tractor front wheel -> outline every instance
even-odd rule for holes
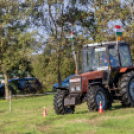
[[[75,108],[76,107],[72,106],[69,108],[65,106],[64,105],[64,100],[65,96],[69,95],[68,94],[68,91],[63,91],[65,90],[61,91],[58,91],[54,98],[54,108],[57,115],[69,114],[73,114],[75,109]]]
[[[88,109],[92,111],[97,111],[99,108],[100,102],[102,102],[102,107],[105,111],[107,108],[107,96],[105,91],[103,87],[99,85],[94,85],[96,86],[91,86],[87,91],[87,101]]]

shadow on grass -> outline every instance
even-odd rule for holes
[[[112,107],[108,110],[117,110],[125,108],[126,107],[122,107],[124,106],[120,103],[113,103]]]
[[[117,103],[113,103],[112,107],[109,109],[108,108],[109,111],[122,109],[126,108],[121,105],[123,104]],[[78,110],[73,114],[86,114],[94,112],[98,112],[98,110],[96,111],[83,110],[79,110],[78,112]]]
[[[122,105],[117,105],[115,106],[112,107],[116,109],[124,108]]]
[[[89,111],[88,110],[84,110],[82,111],[78,111],[73,114],[82,114],[89,113]]]
[[[52,116],[47,116],[46,120],[45,120],[43,125],[47,125],[46,126],[51,124],[52,122],[65,118],[64,115],[56,115],[54,116],[50,115]]]
[[[5,111],[0,111],[0,115],[1,114],[5,113]]]

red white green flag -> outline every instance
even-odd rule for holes
[[[71,31],[70,39],[73,40],[73,31]]]
[[[121,26],[117,25],[115,25],[115,32],[117,36],[122,36]]]

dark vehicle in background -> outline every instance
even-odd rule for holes
[[[40,82],[39,82],[37,78],[32,77],[28,77],[26,78],[17,78],[9,79],[8,82],[9,90],[13,91],[12,92],[12,94],[22,94],[33,93],[37,93],[42,91],[42,86]],[[0,96],[4,96],[5,92],[5,85],[3,82],[0,86]]]
[[[65,79],[63,79],[65,80],[61,82],[61,87],[64,87],[69,89],[69,79],[71,76],[75,76],[75,74],[74,74],[72,75],[71,75]],[[57,90],[58,86],[58,83],[56,83],[54,84],[52,89],[55,90]]]

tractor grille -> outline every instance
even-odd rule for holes
[[[69,81],[70,85],[70,91],[73,92],[81,92],[82,88],[81,76],[77,77],[79,76],[74,76],[72,77],[71,77]]]

